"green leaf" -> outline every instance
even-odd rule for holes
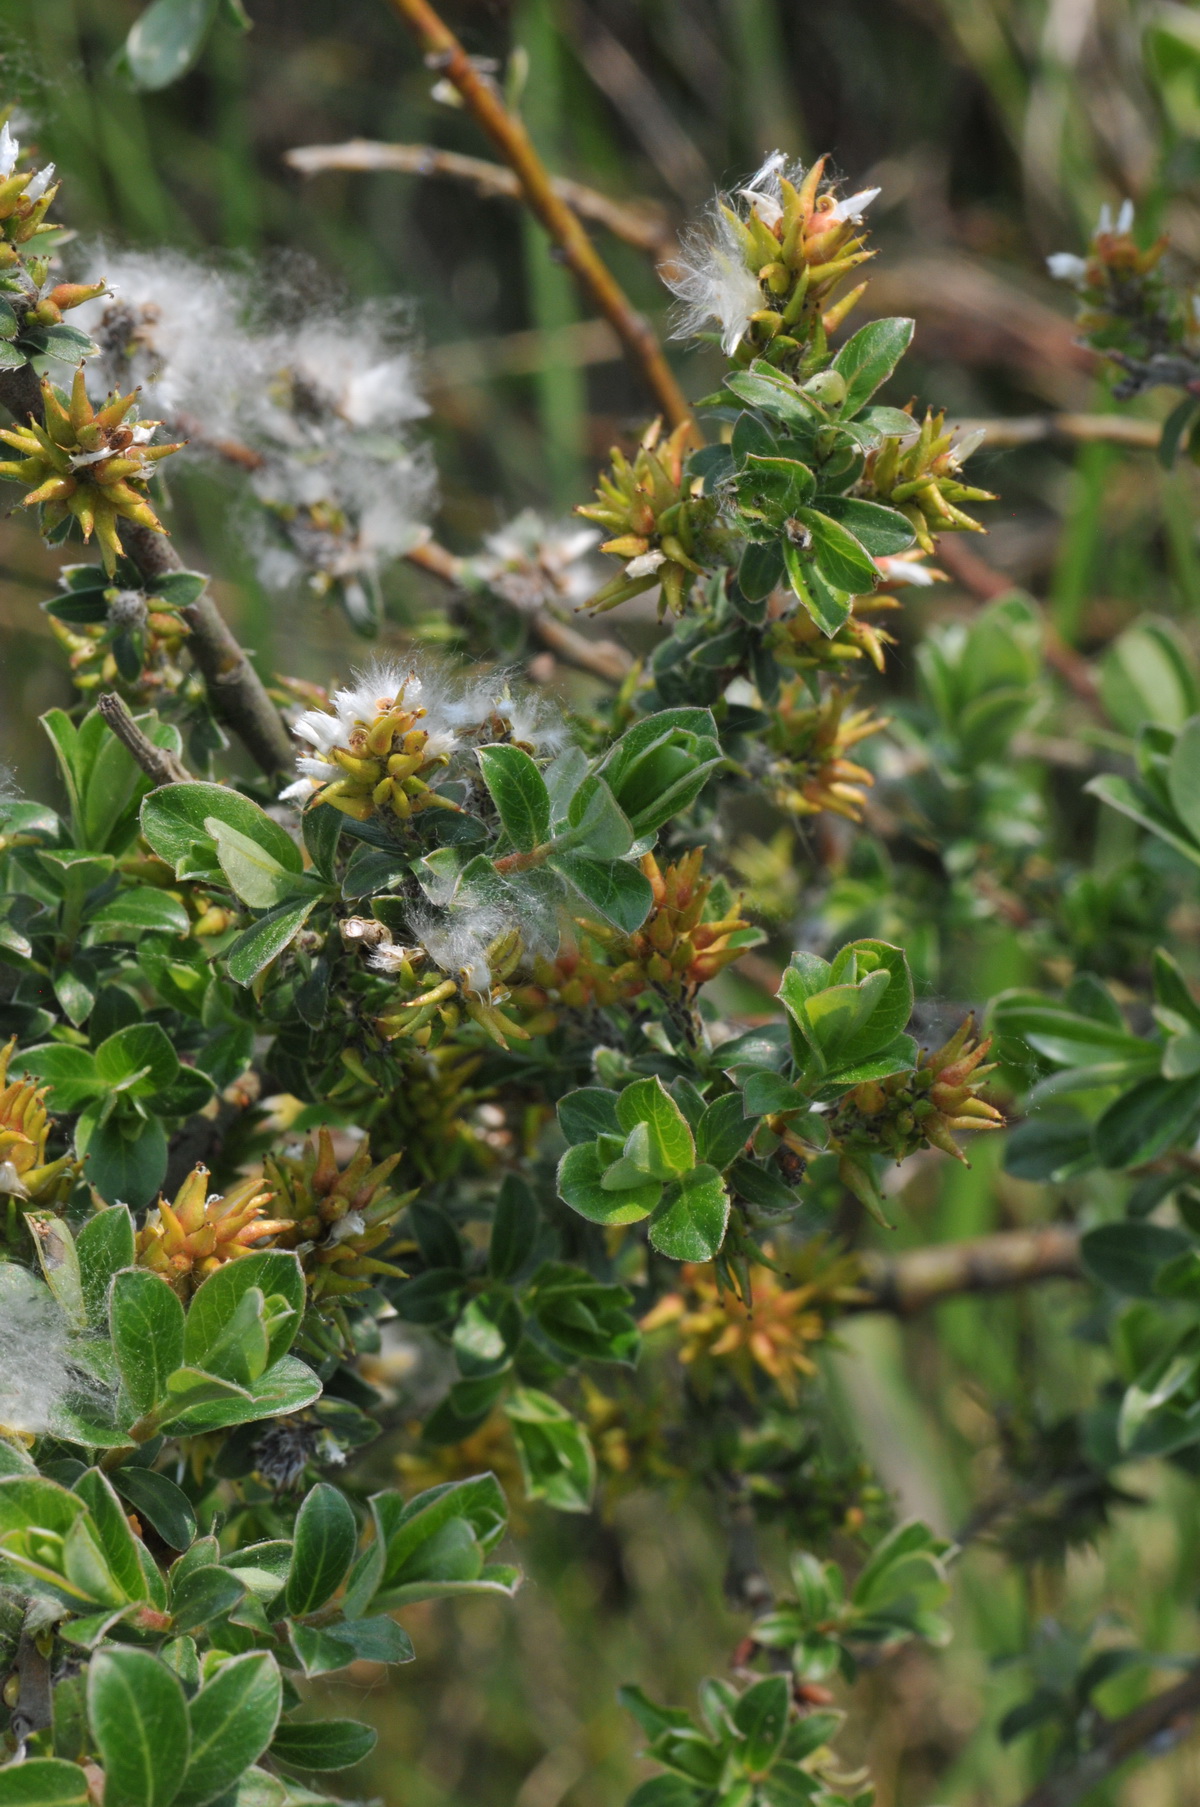
[[[588,1512],[595,1486],[595,1456],[585,1430],[563,1406],[546,1394],[531,1388],[518,1388],[504,1406],[516,1440],[527,1497],[544,1500],[559,1511]]]
[[[201,850],[210,863],[215,851],[205,824],[212,817],[248,838],[286,870],[299,875],[303,870],[303,859],[291,836],[253,801],[227,787],[197,780],[163,786],[149,793],[141,805],[141,829],[152,849],[183,877]]]
[[[266,1299],[281,1298],[293,1314],[290,1319],[281,1317],[271,1319],[268,1359],[273,1364],[285,1356],[294,1340],[305,1305],[305,1284],[298,1257],[285,1250],[254,1251],[222,1266],[204,1280],[192,1298],[187,1317],[183,1359],[193,1366],[206,1369],[211,1351],[220,1343],[226,1328],[247,1292],[257,1289]]]
[[[1190,1239],[1180,1231],[1148,1222],[1127,1221],[1107,1224],[1087,1232],[1080,1241],[1080,1254],[1084,1265],[1094,1278],[1125,1296],[1147,1298],[1156,1297],[1155,1281],[1159,1270],[1172,1260],[1192,1247]]]
[[[723,757],[712,714],[708,709],[680,708],[662,711],[641,720],[626,730],[602,761],[600,771],[638,838],[650,833],[691,806]]]
[[[149,92],[164,88],[180,78],[200,55],[216,15],[218,0],[154,0],[130,29],[122,54],[122,65],[135,87]]]
[[[534,1275],[531,1290],[526,1295],[541,1330],[561,1348],[578,1358],[635,1363],[641,1338],[629,1309],[633,1297],[624,1287],[600,1284],[586,1270],[563,1263],[545,1262]]]
[[[303,1410],[321,1395],[321,1382],[306,1364],[289,1355],[270,1367],[243,1395],[236,1389],[226,1387],[225,1396],[194,1405],[184,1401],[178,1417],[162,1421],[162,1428],[169,1428],[172,1435],[194,1435]]]
[[[876,405],[866,410],[859,418],[859,423],[886,437],[906,437],[916,431],[916,424],[912,415],[900,409],[886,405]]]
[[[849,530],[831,517],[814,508],[796,507],[795,516],[808,530],[812,541],[810,561],[815,563],[821,575],[833,590],[857,594],[872,592],[879,579],[879,573],[870,555]]]
[[[184,1572],[171,1594],[170,1607],[176,1633],[183,1634],[211,1624],[216,1619],[232,1610],[244,1597],[247,1591],[244,1583],[232,1569],[212,1562]]]
[[[452,1340],[460,1371],[468,1376],[490,1375],[506,1367],[520,1339],[522,1330],[522,1313],[506,1288],[496,1288],[468,1300],[454,1329]]]
[[[86,1504],[111,1573],[128,1600],[140,1600],[146,1596],[137,1544],[123,1507],[108,1477],[98,1468],[88,1468],[75,1482],[72,1489]]]
[[[348,1500],[338,1488],[323,1482],[315,1484],[303,1501],[295,1524],[293,1557],[285,1595],[288,1613],[297,1618],[315,1611],[330,1599],[346,1576],[354,1557],[358,1539],[358,1525]]]
[[[871,322],[854,334],[840,349],[831,366],[846,382],[847,392],[841,411],[844,418],[852,418],[892,373],[910,345],[915,323],[910,318],[893,317]]]
[[[350,1719],[335,1719],[281,1724],[271,1745],[271,1755],[277,1760],[295,1768],[324,1772],[347,1768],[363,1760],[374,1749],[378,1735],[372,1727]]]
[[[517,746],[501,744],[477,749],[477,756],[485,782],[495,804],[505,834],[518,851],[529,852],[545,843],[550,835],[550,798],[545,781],[531,757]]]
[[[832,637],[850,616],[853,597],[849,592],[831,587],[810,557],[788,539],[782,545],[785,568],[793,591],[815,624],[826,637]]]
[[[787,1679],[781,1675],[772,1675],[754,1683],[742,1694],[731,1714],[732,1721],[744,1740],[741,1756],[745,1769],[754,1773],[766,1771],[779,1753],[788,1725],[790,1691]]]
[[[198,1068],[181,1066],[175,1079],[166,1087],[152,1094],[147,1101],[147,1108],[162,1117],[186,1117],[203,1110],[213,1098],[215,1086],[209,1075]]]
[[[43,356],[31,360],[36,367],[44,371],[43,359],[47,357],[66,364],[77,364],[81,358],[94,354],[98,348],[88,335],[79,329],[64,323],[59,323],[40,330],[44,348]]]
[[[781,983],[780,998],[825,1072],[834,1071],[868,1060],[893,1045],[913,1010],[913,986],[907,959],[902,949],[876,939],[864,939],[841,948],[831,967],[804,955],[794,958]]]
[[[559,1125],[566,1140],[571,1144],[594,1141],[597,1136],[604,1134],[621,1134],[621,1125],[617,1113],[617,1093],[598,1087],[582,1087],[563,1096],[558,1102],[557,1113]]]
[[[1095,1125],[1093,1133],[1097,1155],[1105,1167],[1119,1170],[1155,1160],[1173,1146],[1190,1142],[1200,1116],[1200,1075],[1177,1080],[1153,1077],[1143,1079],[1107,1108]]]
[[[1148,721],[1176,731],[1195,713],[1200,698],[1189,652],[1172,623],[1142,616],[1113,642],[1102,661],[1099,692],[1105,709],[1118,728],[1133,738]]]
[[[741,1154],[753,1126],[747,1119],[743,1098],[734,1092],[716,1099],[706,1107],[696,1132],[696,1150],[700,1162],[722,1170]]]
[[[360,1660],[392,1664],[404,1663],[413,1660],[414,1650],[407,1633],[390,1617],[380,1616],[374,1618],[341,1622],[325,1630],[315,1630],[304,1625],[290,1624],[289,1629],[290,1642],[307,1678],[334,1672]]]
[[[166,1281],[149,1270],[130,1269],[117,1274],[111,1285],[109,1318],[115,1358],[126,1389],[139,1411],[146,1414],[167,1397],[167,1378],[182,1364],[184,1345],[184,1314],[182,1304]]]
[[[784,581],[784,562],[783,553],[777,541],[763,542],[748,542],[739,563],[737,581],[744,597],[749,601],[762,601]]]
[[[1160,465],[1168,471],[1172,468],[1178,453],[1180,443],[1200,405],[1200,399],[1191,394],[1185,394],[1182,400],[1172,409],[1163,424],[1156,453]]]
[[[0,1807],[91,1807],[87,1774],[76,1764],[50,1757],[33,1757],[19,1764],[9,1763],[0,1769]]]
[[[762,360],[756,360],[749,371],[737,371],[725,377],[725,386],[742,401],[799,432],[802,437],[826,418],[824,410],[802,391],[796,382]]]
[[[319,899],[309,898],[282,905],[263,917],[237,937],[226,952],[227,966],[231,977],[240,985],[249,986],[257,975],[288,946],[303,927]]]
[[[335,875],[337,850],[345,818],[339,810],[326,807],[305,810],[301,820],[302,836],[316,872],[321,878],[332,881]]]
[[[729,1197],[720,1175],[714,1167],[701,1164],[667,1187],[649,1225],[650,1240],[659,1251],[677,1260],[696,1262],[710,1261],[722,1246],[729,1215]]]
[[[105,1771],[105,1807],[167,1807],[174,1800],[189,1763],[188,1710],[179,1679],[149,1652],[130,1648],[110,1648],[95,1653],[89,1666],[87,1691],[89,1719]]]
[[[653,906],[653,891],[649,881],[637,866],[621,861],[602,863],[579,854],[562,853],[552,856],[549,863],[582,897],[599,916],[627,934],[631,934],[641,927]]]
[[[117,895],[87,917],[90,928],[116,928],[138,934],[145,932],[158,932],[181,936],[188,935],[190,928],[190,920],[182,904],[165,892],[144,886],[120,889]]]
[[[148,1097],[170,1085],[179,1073],[179,1060],[164,1029],[158,1023],[137,1023],[118,1030],[104,1041],[96,1051],[95,1066],[98,1080],[105,1090],[119,1090],[131,1097]]]
[[[0,1477],[0,1537],[32,1527],[38,1527],[64,1537],[81,1517],[86,1515],[86,1505],[79,1497],[52,1480],[32,1472]]]
[[[637,1222],[649,1215],[661,1196],[661,1182],[654,1180],[618,1191],[606,1190],[602,1184],[607,1165],[601,1158],[595,1142],[575,1144],[563,1155],[557,1170],[558,1195],[577,1213],[593,1222],[613,1225]]]
[[[468,1586],[484,1591],[512,1591],[512,1579],[498,1571],[492,1577],[484,1565],[484,1555],[503,1534],[508,1514],[504,1495],[493,1475],[488,1474],[431,1488],[406,1503],[395,1491],[372,1495],[371,1506],[376,1526],[376,1540],[358,1561],[351,1577],[343,1609],[348,1617],[355,1616],[373,1601],[380,1611],[413,1601],[461,1591]]]
[[[1089,781],[1084,787],[1085,791],[1141,825],[1171,846],[1193,864],[1200,865],[1200,845],[1183,833],[1176,832],[1171,823],[1154,814],[1143,795],[1124,777],[1114,774],[1104,774]]]
[[[85,1022],[92,1009],[94,1001],[94,990],[92,985],[77,968],[67,967],[57,973],[53,981],[53,989],[65,1015],[72,1026],[78,1028]]]
[[[508,1173],[502,1181],[495,1208],[488,1247],[488,1273],[492,1278],[506,1280],[518,1273],[533,1253],[541,1221],[536,1199],[529,1185],[516,1173]]]
[[[139,1465],[129,1464],[114,1469],[110,1477],[117,1492],[143,1521],[147,1522],[164,1541],[176,1550],[186,1550],[196,1537],[197,1524],[193,1508],[185,1493],[166,1475]]]
[[[87,1323],[79,1261],[75,1240],[66,1224],[52,1212],[30,1211],[25,1213],[25,1221],[31,1235],[42,1272],[51,1291],[73,1330],[82,1331]]]
[[[878,1054],[867,1058],[845,1062],[845,1056],[835,1070],[826,1074],[819,1096],[822,1101],[831,1101],[829,1094],[836,1090],[844,1091],[867,1081],[883,1079],[916,1066],[918,1055],[917,1043],[910,1035],[900,1035]]]
[[[51,1086],[49,1105],[55,1111],[65,1113],[75,1111],[100,1092],[101,1083],[97,1074],[94,1056],[84,1049],[61,1043],[52,1043],[17,1052],[9,1067],[12,1076],[27,1075]]]
[[[828,496],[821,500],[822,512],[847,529],[872,557],[893,555],[904,551],[913,545],[915,537],[908,520],[897,510],[864,499]]]
[[[1167,767],[1167,784],[1171,802],[1177,815],[1191,837],[1200,843],[1200,715],[1192,717],[1179,731]]]
[[[231,1807],[289,1807],[299,1807],[297,1792],[287,1789],[280,1778],[261,1768],[252,1766],[238,1781],[226,1799]],[[223,0],[226,11],[236,4],[240,6],[240,0]]]
[[[85,1161],[85,1178],[108,1204],[123,1203],[138,1211],[152,1203],[161,1186],[167,1171],[168,1145],[165,1131],[158,1119],[115,1113],[105,1118],[94,1104],[82,1111],[75,1128],[76,1153]]]
[[[274,1734],[282,1704],[282,1681],[275,1660],[265,1653],[251,1653],[228,1660],[189,1703],[191,1757],[176,1800],[179,1807],[200,1807],[224,1794],[267,1748]]]
[[[677,1104],[667,1093],[660,1078],[656,1077],[633,1081],[622,1091],[617,1102],[617,1119],[632,1143],[636,1131],[645,1130],[636,1153],[626,1144],[626,1155],[635,1159],[653,1179],[664,1180],[687,1171],[695,1164],[695,1145],[691,1130]]]
[[[214,817],[207,817],[204,826],[214,844],[221,869],[233,890],[244,903],[255,909],[271,909],[286,901],[303,882],[252,837]]]
[[[795,458],[750,453],[745,460],[742,479],[738,483],[738,495],[761,498],[771,509],[769,518],[773,520],[793,511],[797,506],[810,502],[816,490],[816,480],[809,466]]]
[[[568,829],[555,837],[561,847],[577,849],[596,861],[620,860],[631,848],[634,838],[630,823],[604,780],[594,775],[585,779],[572,797],[568,812]]]

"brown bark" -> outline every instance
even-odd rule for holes
[[[544,645],[566,663],[614,685],[619,685],[632,669],[633,660],[626,650],[612,640],[592,641],[547,611],[541,608],[527,617],[531,631]],[[428,539],[410,549],[406,556],[410,563],[452,586],[460,586],[463,582],[464,561],[434,540]]]
[[[1189,1671],[1173,1688],[1168,1688],[1122,1717],[1107,1724],[1094,1745],[1069,1769],[1049,1776],[1026,1797],[1021,1807],[1073,1807],[1125,1762],[1154,1742],[1154,1755],[1162,1755],[1191,1730],[1191,1722],[1200,1708],[1200,1666]]]
[[[386,171],[453,179],[472,185],[482,196],[521,199],[524,193],[516,173],[505,165],[421,144],[393,144],[355,138],[343,144],[302,146],[285,152],[284,161],[307,176],[330,170],[361,171]],[[551,189],[581,218],[604,226],[621,240],[657,259],[665,258],[675,249],[675,235],[664,211],[651,202],[621,202],[590,187],[563,177],[551,176]]]
[[[1078,1231],[1071,1225],[1052,1225],[997,1234],[913,1250],[890,1258],[870,1251],[863,1255],[863,1274],[858,1284],[861,1296],[850,1309],[858,1311],[885,1311],[901,1317],[912,1316],[946,1299],[966,1294],[999,1291],[1052,1278],[1082,1278]]]
[[[190,779],[191,775],[174,754],[155,745],[138,726],[123,700],[110,691],[97,699],[97,708],[115,736],[124,744],[136,762],[157,787]]]
[[[224,620],[208,592],[180,612],[190,631],[187,648],[203,677],[216,716],[237,735],[260,768],[269,775],[293,770],[295,751],[286,727],[256,670]],[[137,523],[121,522],[122,545],[148,584],[183,565],[169,538]]]

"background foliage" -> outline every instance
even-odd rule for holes
[[[930,0],[930,4],[521,0],[513,9],[461,5],[452,16],[472,52],[504,59],[521,48],[525,116],[552,166],[619,195],[650,196],[673,221],[778,144],[804,158],[828,148],[854,187],[881,184],[871,308],[917,318],[908,382],[961,420],[1109,407],[1041,261],[1050,251],[1082,248],[1101,202],[1132,194],[1148,229],[1162,222],[1185,257],[1200,255],[1197,21],[1193,8]],[[163,94],[130,96],[111,66],[136,9],[108,0],[3,0],[5,74],[39,122],[38,143],[68,177],[66,219],[117,241],[268,254],[263,268],[304,288],[411,297],[427,360],[442,496],[438,536],[462,551],[522,505],[563,508],[585,493],[612,440],[638,423],[644,399],[529,222],[455,184],[390,174],[300,176],[282,164],[288,148],[361,135],[480,152],[473,126],[430,98],[431,79],[393,19],[375,1],[256,0],[252,33],[218,30],[196,71]],[[517,1599],[414,1607],[406,1620],[424,1659],[385,1690],[356,1671],[346,1707],[381,1730],[361,1786],[400,1803],[618,1803],[640,1773],[615,1686],[636,1678],[660,1699],[689,1704],[701,1675],[722,1671],[745,1622],[720,1596],[726,1531],[692,1492],[686,1505],[661,1488],[632,1488],[589,1519],[527,1506],[518,1535],[530,1581]],[[1048,1695],[1079,1672],[1071,1642],[1128,1640],[1151,1652],[1193,1648],[1200,1537],[1194,1481],[1150,1465],[1122,1472],[1140,1507],[1117,1506],[1101,1549],[1011,1568],[977,1542],[957,1567],[952,1653],[912,1652],[860,1683],[855,1731],[885,1802],[1014,1800],[1036,1769],[1028,1739],[997,1752],[997,1722],[1031,1691],[1028,1667],[1003,1662],[1032,1643]],[[793,864],[744,847],[757,907],[785,921],[815,909],[832,940],[882,933],[908,944],[932,1024],[1008,986],[1053,985],[1067,976],[1083,923],[1099,970],[1119,971],[1159,910],[1117,882],[1132,840],[1116,815],[1078,807],[1078,772],[1125,748],[1142,700],[1128,701],[1129,663],[1108,663],[1105,721],[1063,689],[1040,782],[1048,845],[1074,878],[1046,911],[1030,910],[1030,871],[1010,895],[982,899],[969,888],[978,794],[949,823],[965,880],[922,952],[920,899],[896,898],[878,872],[839,868],[839,837],[816,829]],[[874,1315],[851,1322],[813,1391],[849,1448],[860,1442],[903,1508],[954,1534],[988,1491],[1003,1448],[1036,1468],[1038,1436],[1087,1401],[1106,1363],[1089,1336],[1080,1290],[1065,1284],[993,1300],[956,1300],[909,1324]],[[977,454],[972,473],[1003,497],[991,514],[986,563],[1036,596],[1065,645],[1099,658],[1146,610],[1167,621],[1195,660],[1200,584],[1194,468],[1162,469],[1147,452],[1047,438]],[[47,795],[52,757],[32,715],[70,697],[38,603],[57,566],[25,525],[0,524],[0,750],[28,794]],[[337,615],[279,607],[222,527],[222,501],[210,479],[177,478],[175,528],[188,562],[218,572],[221,605],[268,665],[322,682],[357,656]],[[943,1162],[908,1175],[889,1250],[1043,1220],[1062,1203],[1062,1188],[1001,1172],[1001,1148],[986,1144],[966,1172]],[[961,585],[908,593],[887,687],[900,720],[916,695],[915,640],[926,623],[975,619],[980,598]],[[403,567],[389,577],[389,635],[446,632],[439,590]],[[1124,1784],[1124,1799],[1165,1803],[1195,1796],[1197,1757],[1187,1747]],[[666,297],[645,257],[605,243],[630,294],[657,317]],[[1192,966],[1200,921],[1187,897],[1172,896],[1172,942]],[[1109,1710],[1133,1703],[1144,1669],[1107,1682]],[[569,702],[587,698],[587,683],[556,669],[549,681]],[[692,395],[718,380],[698,353],[686,376]],[[615,633],[640,651],[650,628],[621,618]],[[816,879],[832,863],[838,883],[818,900]]]

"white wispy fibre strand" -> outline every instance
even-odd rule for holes
[[[804,167],[777,151],[768,156],[753,176],[731,196],[718,196],[701,219],[683,233],[679,250],[663,277],[677,299],[672,338],[694,337],[715,321],[720,329],[722,350],[732,356],[748,327],[752,316],[764,303],[756,273],[746,267],[741,241],[721,202],[732,208],[742,201],[742,217],[753,211],[766,226],[774,228],[783,216],[783,179],[797,187],[804,179]],[[839,221],[857,221],[881,191],[879,187],[863,190],[836,203],[831,216]]]
[[[54,1430],[69,1395],[79,1391],[81,1376],[68,1360],[69,1335],[66,1320],[49,1290],[32,1274],[15,1264],[0,1264],[0,1428],[25,1435],[43,1435]]]
[[[11,130],[11,122],[6,120],[0,128],[0,179],[6,179],[13,174],[20,156],[20,143]],[[55,166],[52,162],[35,172],[24,190],[24,197],[35,204],[45,195],[55,177]]]
[[[492,672],[486,678],[460,683],[425,662],[412,662],[377,661],[355,675],[352,683],[333,692],[329,708],[309,708],[298,717],[292,731],[313,750],[297,757],[298,780],[283,793],[283,800],[304,803],[313,792],[342,775],[341,768],[328,757],[335,747],[349,747],[352,737],[395,707],[421,707],[425,712],[416,725],[427,733],[426,757],[465,755],[496,738],[494,716],[508,725],[508,738],[531,745],[539,754],[550,755],[566,741],[566,724],[543,697],[516,687],[508,671]],[[472,785],[479,780],[476,761],[461,757],[454,774]]]
[[[260,574],[273,588],[284,588],[314,568],[337,580],[375,574],[423,537],[436,494],[430,449],[412,439],[412,425],[429,412],[418,382],[416,353],[404,322],[376,302],[345,309],[313,307],[286,329],[255,321],[255,294],[269,288],[265,277],[214,269],[175,253],[114,251],[100,245],[88,253],[87,268],[108,280],[111,298],[83,305],[76,317],[102,345],[102,355],[87,366],[94,400],[116,388],[143,387],[143,408],[189,438],[191,456],[220,457],[222,445],[241,445],[262,460],[249,481],[260,501],[285,518],[310,509],[345,517],[345,524],[316,525],[302,513],[289,520],[289,544],[254,534]]]
[[[579,606],[592,596],[603,576],[591,567],[589,555],[602,537],[597,529],[581,528],[572,522],[548,523],[537,511],[527,508],[485,539],[483,551],[469,561],[470,573],[519,610],[533,612],[548,605]]]

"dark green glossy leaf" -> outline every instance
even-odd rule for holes
[[[358,1525],[348,1500],[339,1489],[323,1481],[312,1488],[302,1503],[295,1525],[293,1555],[285,1596],[288,1613],[297,1618],[315,1611],[329,1600],[345,1577],[354,1558],[358,1537]]]
[[[92,1657],[88,1673],[88,1713],[105,1772],[105,1807],[167,1807],[175,1798],[188,1766],[190,1741],[187,1706],[179,1679],[149,1651],[126,1648],[101,1649]]]

